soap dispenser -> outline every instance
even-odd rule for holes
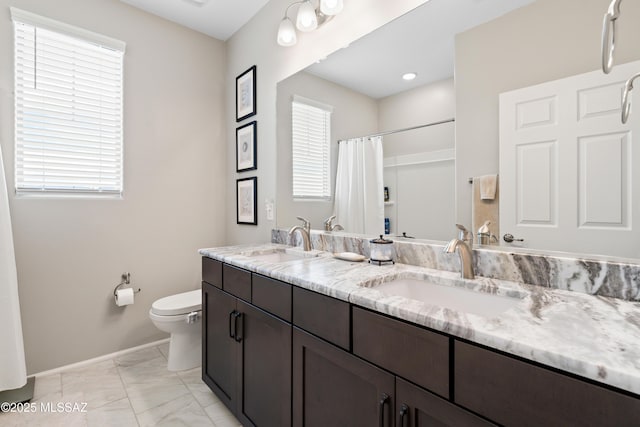
[[[489,228],[489,224],[492,222],[488,220],[484,222],[484,224],[478,229],[477,234],[477,238],[478,244],[483,245],[489,245],[491,241],[492,236]]]

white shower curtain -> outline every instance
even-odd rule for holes
[[[0,391],[9,390],[20,388],[26,384],[26,370],[18,293],[17,276],[9,205],[6,182],[1,151],[0,152]]]
[[[336,179],[334,213],[338,224],[342,225],[347,232],[373,235],[384,234],[383,161],[382,137],[372,137],[370,138],[358,138],[340,142],[339,149]]]

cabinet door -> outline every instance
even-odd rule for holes
[[[237,333],[241,348],[239,401],[237,410],[239,419],[245,426],[252,425],[263,427],[287,427],[291,425],[291,325],[251,305],[238,301],[238,311],[242,313],[241,324]]]
[[[493,426],[495,425],[435,395],[412,384],[400,378],[396,378],[396,427],[451,427],[466,426],[470,427]]]
[[[295,426],[316,427],[339,426],[360,427],[389,427],[393,425],[394,389],[394,376],[332,345],[293,327],[293,414]]]
[[[232,336],[234,331],[236,320],[236,298],[203,281],[202,309],[203,317],[202,329],[203,339],[202,349],[203,353],[202,375],[203,380],[220,399],[231,411],[235,413],[237,390],[237,366],[239,346]]]

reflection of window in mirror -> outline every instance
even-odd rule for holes
[[[333,107],[310,99],[294,95],[292,102],[292,171],[293,193],[294,199],[310,199],[327,200],[331,198],[330,157],[331,115]]]

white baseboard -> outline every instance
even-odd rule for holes
[[[105,355],[63,366],[56,368],[31,375],[30,376],[40,377],[60,373],[64,371],[85,366],[117,357],[143,349],[160,345],[169,341],[169,337],[161,340],[126,349]]]

